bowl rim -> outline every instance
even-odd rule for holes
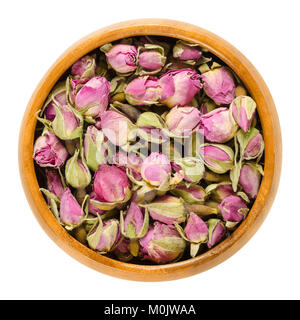
[[[20,175],[25,194],[32,210],[39,223],[48,235],[54,242],[75,259],[92,268],[108,275],[130,280],[143,281],[164,281],[182,278],[202,272],[213,267],[226,260],[241,248],[254,234],[262,224],[274,200],[279,183],[282,157],[282,146],[280,126],[276,109],[270,93],[263,79],[255,68],[242,53],[222,38],[200,27],[183,22],[165,19],[139,19],[117,23],[93,32],[75,43],[64,52],[53,64],[39,83],[32,96],[25,111],[21,127],[19,139],[19,165]],[[256,102],[265,142],[265,173],[261,183],[258,195],[247,217],[231,235],[215,247],[196,257],[184,261],[161,265],[140,265],[123,262],[101,255],[83,245],[69,234],[55,219],[40,191],[34,169],[34,163],[32,158],[34,133],[37,121],[35,115],[42,106],[50,91],[62,74],[75,62],[81,57],[104,44],[120,39],[140,35],[154,35],[171,37],[199,44],[217,56],[229,66],[240,78],[250,94]]]

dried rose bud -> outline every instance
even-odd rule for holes
[[[169,195],[165,195],[148,204],[142,205],[144,207],[148,209],[151,217],[155,220],[168,224],[173,224],[174,222],[181,223],[185,221],[186,217],[184,203],[182,199]]]
[[[46,173],[47,184],[47,188],[51,193],[55,195],[59,198],[61,198],[64,192],[64,188],[62,183],[60,175],[57,170],[50,169],[46,169],[45,173]]]
[[[153,186],[159,186],[164,182],[170,177],[171,171],[171,166],[169,158],[165,155],[157,152],[153,152],[145,159],[144,160],[141,167],[141,174],[144,180],[146,181]]]
[[[233,138],[237,131],[238,127],[233,118],[228,108],[218,108],[208,113],[201,116],[200,126],[200,130],[203,130],[204,135],[206,140],[211,142],[224,143],[228,141]]]
[[[206,197],[206,193],[204,189],[199,185],[193,185],[187,186],[184,184],[178,184],[175,189],[171,189],[171,193],[176,196],[183,199],[186,203],[191,204],[203,203]]]
[[[67,93],[66,89],[65,82],[60,82],[54,87],[44,105],[44,115],[47,120],[52,121],[53,121],[56,115],[55,105],[57,107],[67,106]]]
[[[217,105],[226,104],[224,105],[229,105],[235,97],[235,85],[233,77],[231,73],[224,67],[220,67],[206,72],[201,75],[201,79],[204,84],[203,87],[206,93],[210,98],[214,100]]]
[[[43,133],[35,142],[33,150],[33,157],[37,164],[42,167],[51,167],[58,168],[62,166],[65,162],[68,156],[68,153],[66,149],[57,137],[52,132],[45,130]]]
[[[206,223],[196,214],[192,212],[191,212],[184,230],[186,236],[190,242],[197,243],[203,243],[207,242],[208,238],[208,228]]]
[[[164,66],[166,59],[166,58],[163,53],[163,50],[153,50],[149,49],[139,54],[138,60],[138,64],[146,70],[153,71],[159,71]]]
[[[184,106],[186,107],[179,107],[175,106],[177,107],[172,108],[170,112],[166,116],[166,124],[169,130],[176,135],[181,136],[188,136],[192,134],[194,129],[198,126],[201,118],[201,115],[198,109],[194,107]]]
[[[162,94],[160,102],[165,105],[171,108],[177,106],[185,106],[189,104],[202,87],[200,80],[200,75],[194,70],[187,68],[183,69],[171,70],[167,72],[160,77],[159,82],[162,88]]]
[[[256,164],[252,163],[248,163],[244,165],[243,165],[241,169],[238,184],[242,187],[244,191],[251,199],[255,199],[257,196],[260,184],[261,178],[261,172],[258,168]]]
[[[172,163],[172,167],[174,171],[183,174],[184,179],[188,182],[197,183],[201,180],[205,171],[203,160],[201,159],[191,157],[187,157],[185,158],[175,158],[173,162]]]
[[[92,228],[88,234],[87,240],[89,247],[102,253],[110,252],[117,246],[121,236],[119,222],[117,219],[111,219],[104,221],[98,215],[98,221]]]
[[[234,191],[232,187],[231,182],[223,182],[216,184],[209,184],[205,190],[211,197],[214,201],[221,202],[227,197],[231,195],[234,195]]]
[[[108,154],[107,147],[105,144],[105,139],[104,135],[102,131],[97,129],[95,126],[89,126],[87,129],[84,139],[84,155],[88,166],[91,170],[96,171],[100,163],[101,164],[105,164],[107,161],[107,156]]]
[[[98,169],[95,174],[94,179],[93,189],[101,201],[111,203],[128,201],[131,195],[130,184],[127,175],[120,169],[115,166],[111,166],[104,164],[103,165],[99,165]]]
[[[75,99],[75,108],[83,115],[87,117],[98,118],[104,113],[107,108],[109,102],[110,84],[104,77],[94,77],[84,84],[76,94]]]
[[[148,230],[149,226],[149,218],[148,211],[144,212],[142,212],[146,210],[139,208],[136,203],[132,202],[131,202],[130,206],[126,214],[124,219],[123,213],[121,213],[120,218],[121,231],[123,235],[127,238],[132,239],[136,239],[144,237]]]
[[[180,60],[184,61],[193,60],[198,60],[202,55],[202,53],[198,45],[196,44],[192,44],[179,40],[179,42],[178,40],[173,48],[173,57]]]
[[[221,220],[217,219],[210,219],[207,221],[208,225],[209,232],[208,236],[208,240],[207,244],[208,248],[211,248],[220,242],[224,237],[226,233],[226,229],[224,225]]]
[[[72,194],[69,188],[65,188],[64,192],[61,198],[60,205],[60,209],[59,214],[61,222],[70,230],[79,225],[82,223],[85,216],[85,212],[84,211],[75,198]]]
[[[134,178],[137,180],[141,180],[142,178],[140,171],[141,171],[141,166],[143,161],[141,157],[136,154],[132,153],[128,154],[122,151],[118,151],[120,152],[115,153],[113,157],[113,164],[114,164],[119,168],[125,171],[126,173],[126,168],[130,169],[132,173]]]
[[[235,222],[239,222],[244,219],[249,210],[247,207],[246,203],[239,197],[238,196],[230,195],[223,200],[219,206],[218,206],[221,211],[223,217],[226,221]]]
[[[129,134],[131,130],[132,130],[134,126],[128,118],[117,112],[113,111],[107,111],[102,114],[101,119],[101,128],[106,137],[110,140],[110,142],[114,144],[114,145],[121,146],[126,145],[129,140]]]
[[[234,154],[233,150],[229,147],[225,145],[219,144],[205,144],[200,147],[200,154],[202,157],[206,166],[212,171],[216,173],[222,174],[232,169],[233,165]]]
[[[252,122],[255,114],[256,108],[256,104],[254,100],[251,97],[247,96],[239,96],[233,100],[230,106],[230,109],[232,113],[234,119],[241,129],[245,132],[249,131]]]
[[[254,159],[260,157],[262,154],[264,150],[264,141],[262,136],[257,130],[249,140],[244,148],[243,157],[243,159],[248,160]]]
[[[131,81],[127,86],[125,90],[125,95],[128,102],[133,105],[140,105],[138,106],[146,105],[150,105],[159,103],[162,93],[162,89],[157,78],[149,76],[141,76]]]
[[[71,70],[71,74],[76,78],[91,78],[95,76],[96,67],[96,63],[94,58],[92,56],[86,55],[88,56],[85,56],[73,64]]]
[[[90,197],[88,210],[89,212],[90,213],[96,215],[101,215],[105,214],[106,211],[103,210],[98,208],[96,205],[97,205],[97,203],[101,202],[97,195],[94,191],[92,191],[89,196]]]
[[[91,181],[91,175],[85,160],[82,156],[79,157],[80,150],[76,150],[73,156],[67,161],[65,170],[65,174],[66,180],[68,184],[75,188],[84,188],[88,186]]]
[[[137,67],[136,61],[137,57],[137,50],[135,46],[124,44],[119,44],[112,46],[112,47],[106,54],[107,63],[117,72],[120,73],[128,73],[134,71]]]
[[[157,263],[162,264],[170,262],[180,257],[183,253],[185,249],[186,245],[185,240],[181,238],[175,227],[161,223],[155,222],[153,226],[150,227],[146,236],[139,240],[141,248],[141,256],[145,259],[153,261]]]

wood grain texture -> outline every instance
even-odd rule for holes
[[[274,200],[279,183],[282,151],[280,126],[275,106],[270,93],[264,81],[253,65],[235,48],[223,39],[208,31],[196,26],[177,21],[161,19],[143,19],[141,20],[127,21],[109,26],[93,33],[77,42],[59,57],[38,85],[29,102],[23,120],[19,140],[19,163],[21,179],[26,196],[34,214],[42,227],[46,232],[60,247],[77,260],[94,269],[109,275],[126,279],[141,281],[166,281],[190,276],[204,271],[224,261],[236,252],[253,236],[264,220]],[[33,156],[33,141],[36,122],[35,114],[42,106],[52,88],[64,72],[77,60],[92,50],[106,43],[124,38],[139,35],[157,35],[177,38],[199,44],[217,56],[236,72],[257,104],[265,141],[265,172],[257,198],[248,216],[231,236],[218,245],[202,255],[185,261],[159,266],[136,265],[122,262],[105,257],[84,246],[67,233],[65,229],[60,226],[49,209],[40,191],[34,169]]]

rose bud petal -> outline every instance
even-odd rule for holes
[[[228,105],[232,102],[235,97],[235,85],[233,77],[231,73],[224,67],[220,67],[206,72],[201,75],[201,79],[203,83],[203,87],[208,97],[212,98],[216,104],[219,105],[223,104]]]
[[[201,159],[191,157],[187,157],[185,158],[175,158],[175,159],[172,163],[172,167],[174,171],[180,174],[184,173],[183,174],[184,179],[188,182],[197,183],[201,180],[205,171],[203,160]]]
[[[179,40],[179,42],[178,40],[173,48],[173,57],[180,60],[184,61],[191,60],[198,60],[202,55],[202,53],[200,49],[197,44],[192,44]]]
[[[46,169],[45,173],[46,173],[47,184],[47,188],[51,193],[55,195],[59,198],[61,198],[64,192],[64,188],[62,183],[60,175],[57,170],[50,169]]]
[[[139,208],[135,202],[131,202],[130,206],[124,218],[122,211],[120,217],[121,230],[122,234],[127,238],[134,239],[136,239],[144,237],[148,230],[149,226],[149,217],[148,212],[149,211]],[[145,213],[142,212],[145,211]]]
[[[261,178],[261,173],[260,171],[255,164],[250,163],[246,163],[248,164],[243,165],[241,169],[238,184],[242,187],[244,191],[251,199],[255,199],[257,196],[260,184]]]
[[[141,247],[141,254],[143,258],[153,261],[157,263],[162,264],[170,262],[180,257],[183,253],[185,249],[186,245],[185,240],[181,238],[175,227],[161,223],[155,221],[154,225],[149,228],[148,232],[145,236],[139,240]]]
[[[200,113],[202,114],[206,114],[212,111],[218,107],[212,100],[206,97],[203,101],[199,109]]]
[[[184,184],[180,184],[176,186],[176,188],[171,190],[170,192],[174,195],[178,197],[183,199],[186,203],[191,204],[195,204],[199,203],[199,204],[203,203],[206,197],[206,193],[204,189],[199,185],[191,185],[188,187]]]
[[[217,219],[209,219],[207,223],[208,223],[209,232],[208,236],[208,240],[207,244],[208,248],[211,248],[220,242],[224,237],[226,233],[226,229],[224,225],[221,220]]]
[[[76,62],[72,65],[71,72],[72,76],[73,76],[77,78],[91,78],[95,76],[96,67],[96,63],[94,58],[91,56],[87,55]]]
[[[235,222],[239,222],[244,219],[249,210],[247,207],[246,203],[239,197],[238,196],[230,195],[224,199],[218,207],[221,211],[223,217],[226,221]]]
[[[229,147],[225,145],[217,144],[205,144],[200,147],[200,153],[203,159],[206,166],[211,170],[216,173],[222,174],[232,169],[233,165],[234,154],[233,150]]]
[[[128,143],[129,139],[129,133],[134,127],[130,120],[121,114],[117,112],[113,111],[107,111],[102,114],[101,119],[101,126],[102,130],[105,135],[113,144],[118,146],[122,146]]]
[[[256,108],[256,104],[254,100],[251,97],[247,96],[239,96],[232,101],[230,107],[233,117],[236,122],[244,132],[250,131],[249,130],[255,114]]]
[[[144,180],[146,181],[153,186],[159,186],[170,176],[171,172],[171,166],[169,158],[165,155],[157,152],[153,152],[145,159],[144,160],[141,167],[141,174]]]
[[[141,53],[138,58],[138,64],[145,69],[151,71],[159,70],[164,66],[166,59],[166,58],[163,54],[158,51],[154,50],[148,50]]]
[[[87,240],[90,247],[91,248],[98,251],[102,253],[110,252],[117,246],[121,236],[120,229],[119,221],[116,219],[111,219],[102,222],[102,219],[98,215],[98,221],[92,228],[87,237]]]
[[[128,201],[131,195],[130,188],[130,184],[127,175],[120,169],[115,166],[111,166],[104,164],[103,165],[99,165],[98,169],[95,174],[94,179],[93,189],[97,195],[100,200],[104,202],[111,202],[109,203]]]
[[[112,47],[106,54],[107,63],[117,72],[120,73],[128,73],[134,71],[137,67],[136,62],[137,54],[137,50],[135,46],[124,44],[119,44],[112,46]]]
[[[148,204],[142,205],[142,207],[147,208],[151,217],[155,220],[168,224],[173,224],[174,222],[181,223],[185,221],[186,217],[184,203],[182,199],[169,195],[165,195]]]
[[[228,141],[233,138],[237,131],[238,127],[233,118],[228,108],[218,108],[210,112],[201,116],[200,126],[200,130],[203,130],[204,135],[206,140],[211,142],[224,143]]]
[[[67,161],[65,170],[65,174],[66,180],[68,184],[75,188],[84,188],[88,186],[90,184],[91,180],[91,175],[85,160],[81,155],[79,159],[79,150],[76,150],[73,156]]]
[[[119,168],[125,171],[126,173],[126,168],[130,169],[132,173],[134,178],[137,180],[141,180],[142,178],[140,171],[141,171],[141,167],[143,160],[141,157],[136,154],[132,153],[128,154],[122,151],[118,151],[120,152],[115,153],[113,157],[113,164],[114,164]]]
[[[140,105],[138,106],[147,105],[158,104],[161,98],[162,93],[162,89],[159,83],[159,79],[149,76],[141,76],[131,81],[127,86],[125,90],[125,95],[128,102],[132,105]]]
[[[100,117],[104,112],[107,108],[109,102],[110,84],[104,77],[94,77],[83,85],[81,89],[77,93],[75,99],[75,108],[79,111],[85,116],[95,118]]]
[[[197,243],[202,243],[207,242],[208,238],[208,227],[206,223],[196,214],[192,212],[191,212],[185,228],[184,230],[186,236],[190,242]]]
[[[175,106],[184,106],[189,104],[202,87],[200,80],[200,75],[194,70],[187,68],[185,69],[171,70],[164,74],[160,77],[159,82],[163,90],[162,95],[160,102],[165,105],[171,108]]]
[[[65,162],[68,156],[68,153],[66,149],[57,137],[52,132],[48,131],[44,131],[43,133],[35,142],[33,150],[33,157],[37,164],[42,167],[51,167],[58,168],[62,166]]]
[[[100,209],[95,206],[95,202],[101,202],[101,201],[98,197],[94,191],[92,192],[91,192],[89,196],[90,198],[88,212],[95,215],[102,215],[106,213],[106,211]]]
[[[88,167],[95,172],[98,168],[99,164],[105,164],[107,161],[108,150],[106,149],[108,148],[105,144],[105,139],[104,135],[102,131],[97,129],[95,126],[89,126],[87,129],[84,139],[84,155],[87,162]]]
[[[60,209],[59,213],[61,221],[64,225],[70,229],[72,229],[77,226],[81,224],[85,216],[85,213],[75,198],[72,194],[69,188],[65,188],[64,192],[61,198],[60,205]]]
[[[188,136],[192,134],[194,129],[197,127],[200,121],[201,117],[201,115],[198,109],[194,107],[184,106],[186,107],[179,107],[175,106],[177,107],[172,108],[168,114],[166,116],[166,124],[169,130],[173,133],[180,136]]]
[[[211,196],[212,200],[216,201],[217,202],[221,202],[227,197],[231,195],[234,195],[234,191],[232,187],[231,182],[222,182],[218,184],[211,184],[206,187],[205,192]]]
[[[257,158],[261,156],[263,152],[264,148],[264,141],[262,136],[257,130],[257,133],[250,139],[249,140],[244,149],[243,157],[245,160],[249,160]]]

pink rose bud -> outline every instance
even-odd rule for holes
[[[89,126],[87,129],[84,139],[84,155],[88,166],[91,170],[96,171],[98,168],[99,164],[105,164],[107,161],[108,150],[106,149],[108,148],[105,143],[105,139],[104,135],[102,131],[97,129],[95,126]]]
[[[57,107],[62,107],[67,105],[67,95],[66,91],[65,82],[62,82],[55,86],[44,105],[44,114],[46,119],[52,122],[56,115],[55,105]]]
[[[234,154],[233,150],[229,147],[225,145],[219,144],[205,144],[200,147],[200,153],[203,159],[206,166],[211,170],[216,173],[222,174],[232,169],[233,165]]]
[[[201,116],[200,126],[200,130],[203,130],[204,135],[206,140],[211,142],[224,143],[228,141],[233,138],[237,131],[238,127],[233,118],[229,110],[229,109],[221,107]]]
[[[201,115],[198,109],[194,107],[184,106],[186,107],[178,107],[176,106],[170,110],[170,112],[166,116],[166,124],[169,130],[176,135],[183,136],[188,136],[192,134],[194,129],[198,126],[201,118]]]
[[[172,163],[172,169],[176,172],[182,175],[184,179],[188,182],[197,183],[201,180],[205,171],[205,169],[204,164],[202,159],[200,159],[192,157],[187,157],[185,158],[175,158],[175,159]]]
[[[65,174],[66,180],[68,184],[75,188],[84,188],[88,186],[90,184],[91,180],[91,175],[88,167],[85,160],[81,155],[79,158],[79,150],[76,150],[73,156],[67,161],[65,169]]]
[[[194,70],[187,68],[183,69],[171,70],[164,74],[160,77],[159,82],[163,90],[162,95],[160,102],[165,105],[171,108],[175,106],[184,106],[189,104],[202,87],[200,80],[200,75]]]
[[[88,232],[87,240],[90,247],[91,248],[100,252],[100,253],[104,253],[112,251],[118,244],[121,235],[119,221],[116,219],[110,219],[102,222],[102,219],[98,215],[98,222],[94,225],[89,233]]]
[[[102,114],[101,119],[101,127],[104,134],[114,145],[121,146],[126,145],[129,140],[129,133],[134,127],[130,120],[121,114],[117,112],[113,111],[107,111]]]
[[[149,228],[148,233],[144,237],[139,240],[141,248],[141,254],[144,258],[155,262],[161,264],[167,263],[172,261],[181,256],[185,250],[186,244],[185,240],[181,238],[175,227],[161,223],[155,221],[154,225]]]
[[[89,207],[88,209],[89,213],[96,215],[101,215],[105,214],[106,211],[100,209],[95,205],[97,202],[101,202],[101,201],[98,197],[94,191],[92,192],[91,192],[89,196],[90,196]]]
[[[124,44],[117,44],[112,47],[106,54],[106,58],[108,63],[116,72],[121,73],[128,73],[134,71],[137,67],[136,63],[137,55],[137,50],[135,46]]]
[[[64,192],[64,188],[62,183],[61,178],[57,170],[50,169],[46,169],[47,188],[51,193],[55,195],[59,198],[61,198]]]
[[[94,58],[91,56],[87,55],[76,62],[72,65],[71,72],[72,76],[73,76],[77,78],[91,78],[95,76],[96,67],[96,63]]]
[[[235,85],[233,77],[231,73],[224,67],[220,67],[209,71],[202,74],[201,79],[203,83],[203,87],[206,93],[210,98],[214,100],[217,105],[226,104],[224,105],[229,105],[235,97]]]
[[[186,217],[184,203],[182,199],[169,195],[165,195],[148,204],[142,205],[144,207],[148,209],[151,217],[155,220],[168,224],[173,224],[174,222],[181,223],[185,221]]]
[[[110,84],[104,77],[94,77],[83,85],[81,89],[77,93],[75,99],[75,108],[79,111],[85,116],[95,118],[100,117],[104,112],[107,108],[109,102]]]
[[[141,180],[142,178],[140,171],[141,171],[141,166],[143,161],[141,157],[136,154],[132,153],[128,154],[122,151],[118,151],[120,152],[115,153],[113,157],[113,164],[114,164],[119,168],[126,172],[126,168],[130,169],[132,173],[134,178],[137,180]]]
[[[52,132],[48,131],[44,131],[42,135],[35,141],[33,153],[33,157],[37,164],[42,167],[51,167],[58,168],[62,166],[65,162],[68,156],[68,153],[66,149],[57,137]]]
[[[75,198],[72,194],[69,188],[65,188],[64,192],[61,198],[59,215],[60,215],[61,222],[70,229],[71,229],[81,224],[85,216],[85,213]]]
[[[186,42],[179,40],[173,48],[173,57],[180,60],[184,61],[191,60],[198,60],[202,55],[202,53],[198,45],[186,43]]]
[[[244,191],[251,199],[255,199],[257,196],[260,184],[261,178],[261,173],[257,166],[256,165],[251,163],[246,163],[248,164],[243,165],[241,169],[238,184],[242,187]]]
[[[211,197],[214,201],[218,202],[222,202],[225,198],[231,195],[234,195],[234,191],[230,182],[222,182],[218,184],[209,184],[205,190]]]
[[[144,160],[141,167],[141,174],[144,180],[148,182],[150,184],[154,186],[159,186],[164,182],[167,180],[171,173],[171,166],[169,158],[165,155],[157,152],[153,152],[145,159]]]
[[[264,141],[262,136],[258,131],[248,142],[244,150],[243,157],[245,160],[249,160],[257,158],[261,156],[263,152],[264,148]]]
[[[98,169],[95,174],[94,179],[93,189],[100,200],[101,201],[110,203],[128,201],[131,195],[130,188],[130,184],[127,175],[120,169],[115,166],[111,166],[104,164],[103,165],[99,165]]]
[[[199,204],[203,203],[206,197],[206,193],[204,189],[199,185],[191,185],[188,187],[184,184],[178,184],[175,189],[171,189],[171,193],[179,198],[182,198],[186,203],[191,204]]]
[[[149,216],[147,211],[147,209],[145,213],[143,213],[144,210],[137,206],[137,204],[133,202],[131,202],[130,206],[126,214],[124,219],[123,213],[122,212],[120,218],[121,230],[122,234],[127,238],[134,239],[136,239],[144,237],[148,230],[149,226]]]
[[[157,78],[149,76],[141,76],[131,81],[127,86],[125,90],[125,95],[128,102],[132,105],[140,105],[138,106],[146,105],[150,105],[159,103],[162,93],[162,89]]]
[[[255,114],[256,108],[256,104],[254,100],[251,97],[247,96],[241,96],[237,97],[231,102],[230,109],[232,113],[234,119],[241,129],[245,132],[249,131],[252,122]]]
[[[211,248],[220,242],[224,237],[226,233],[226,229],[224,225],[221,220],[217,219],[209,219],[207,223],[208,223],[208,227],[209,231],[208,236],[208,240],[207,244],[208,248]]]
[[[191,212],[185,228],[185,234],[189,241],[195,243],[202,243],[207,242],[208,238],[208,227],[206,223],[196,214],[192,212]]]
[[[244,219],[249,210],[247,207],[246,203],[239,197],[238,196],[230,195],[224,199],[218,207],[221,211],[223,217],[226,221],[235,222],[239,222]]]
[[[161,53],[155,50],[147,50],[149,51],[145,51],[140,54],[138,60],[138,64],[145,69],[151,71],[159,70],[164,66],[166,59]]]

